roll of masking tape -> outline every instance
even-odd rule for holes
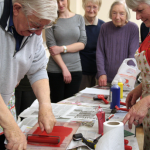
[[[116,121],[108,121],[103,123],[104,134],[98,142],[96,146],[96,150],[124,150],[124,124],[122,122]]]

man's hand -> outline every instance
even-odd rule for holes
[[[12,126],[12,124],[8,127],[4,128],[4,134],[8,142],[8,143],[5,147],[10,150],[25,150],[27,145],[26,137],[25,136],[20,129],[16,123],[15,122]]]
[[[99,87],[100,86],[106,86],[107,84],[107,76],[105,75],[101,75],[98,80]]]
[[[53,114],[52,109],[50,103],[43,103],[39,105],[39,111],[38,122],[41,129],[41,131],[45,131],[44,130],[48,133],[52,132],[52,130],[56,122],[56,120]]]

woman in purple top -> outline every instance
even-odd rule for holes
[[[112,19],[112,21],[105,23],[101,26],[100,32],[97,44],[96,56],[97,68],[97,74],[98,82],[99,86],[105,86],[108,84],[106,83],[111,83],[117,72],[124,59],[129,58],[134,58],[135,51],[136,51],[139,46],[139,31],[138,26],[134,23],[129,21],[130,13],[129,15],[129,10],[124,2],[119,1],[115,1],[111,6],[109,14],[110,19]]]

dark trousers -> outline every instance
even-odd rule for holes
[[[87,87],[92,87],[96,85],[96,80],[95,75],[82,75],[82,79],[79,90],[80,91],[86,88]]]
[[[4,142],[5,138],[4,134],[3,134],[1,135],[0,136],[0,150],[5,150],[6,149],[5,146]]]
[[[78,92],[80,85],[82,77],[82,72],[78,71],[80,72],[71,72],[72,80],[70,84],[66,84],[64,81],[62,73],[50,73],[48,72],[50,87],[51,95],[50,93],[51,101],[51,102],[56,103],[60,101],[69,97],[74,96],[74,94],[78,93]]]
[[[17,118],[19,114],[27,108],[31,106],[31,105],[34,101],[36,98],[35,94],[34,94],[33,90],[24,91],[20,90],[15,90],[15,102],[16,112]]]

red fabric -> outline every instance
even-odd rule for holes
[[[43,138],[42,140],[43,142],[45,138],[45,143],[40,143],[37,141],[36,143],[34,142],[29,142],[28,140],[28,144],[42,146],[58,147],[60,147],[60,146],[65,138],[66,137],[71,133],[73,129],[71,128],[66,127],[62,126],[54,126],[53,131],[49,134],[47,134],[44,130],[43,133],[39,127],[34,131],[33,135],[40,135],[47,136],[45,135],[55,136],[59,136],[60,138],[60,140],[59,144],[54,144],[46,143],[47,142],[47,138],[45,137],[41,137]],[[32,136],[31,138],[30,136],[30,140],[32,141],[36,141],[37,137]]]
[[[150,31],[148,35],[143,42],[138,50],[140,54],[142,51],[145,51],[145,55],[149,65],[150,65]]]

